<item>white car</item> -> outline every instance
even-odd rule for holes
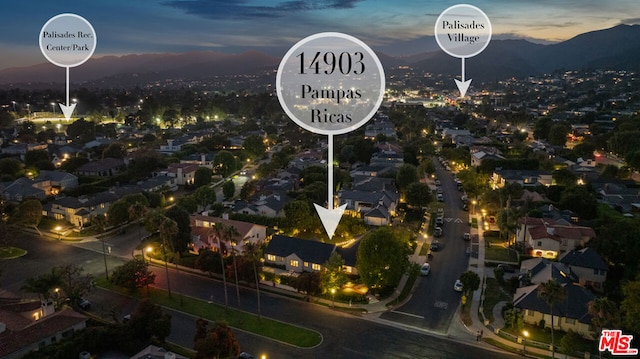
[[[463,288],[463,286],[462,282],[458,279],[457,279],[454,285],[454,290],[458,292],[462,292]]]
[[[430,264],[425,262],[426,263],[423,263],[420,269],[420,274],[424,276],[429,275],[431,267],[431,265]]]

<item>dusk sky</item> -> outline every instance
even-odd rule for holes
[[[590,0],[490,0],[464,2],[417,0],[392,1],[370,0],[322,0],[314,1],[292,0],[113,0],[109,1],[45,0],[8,1],[0,13],[0,68],[29,65],[46,62],[39,48],[38,38],[41,28],[51,17],[63,13],[74,13],[87,19],[95,30],[98,39],[94,57],[138,53],[183,52],[197,50],[210,50],[231,53],[239,53],[251,49],[263,51],[276,56],[281,56],[300,39],[315,33],[329,31],[341,32],[357,37],[374,49],[391,55],[412,54],[438,49],[435,41],[418,41],[421,37],[433,35],[434,23],[442,11],[455,4],[467,4],[476,6],[486,13],[493,25],[492,39],[509,38],[524,38],[538,42],[554,42],[568,39],[580,33],[612,27],[621,24],[640,24],[640,7],[637,0],[596,1]]]

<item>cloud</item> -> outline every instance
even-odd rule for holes
[[[349,9],[362,0],[319,0],[315,1],[295,0],[279,2],[271,6],[261,6],[251,5],[250,1],[242,0],[231,3],[226,0],[174,0],[163,2],[164,5],[185,11],[185,13],[199,16],[210,19],[231,19],[236,18],[240,19],[255,18],[277,18],[297,12],[332,9]]]

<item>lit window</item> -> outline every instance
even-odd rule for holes
[[[318,271],[322,268],[321,267],[319,264],[314,264],[316,263],[312,264],[312,269]]]
[[[309,262],[303,262],[303,266],[306,268],[310,267],[309,266]]]
[[[297,260],[292,260],[294,259],[290,260],[290,266],[294,267],[298,267],[299,265],[299,261]]]
[[[275,262],[276,260],[276,256],[271,254],[267,254],[267,260],[270,261]]]

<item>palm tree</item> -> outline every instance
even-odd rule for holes
[[[228,308],[228,295],[226,278],[226,274],[221,244],[221,238],[224,232],[224,224],[218,222],[213,226],[213,230],[216,236],[218,247],[218,251],[220,255],[221,266],[223,282],[224,287],[225,303],[225,308],[229,309]]]
[[[97,232],[100,234],[104,232],[107,222],[107,217],[103,214],[99,214],[91,219],[92,225],[96,225]],[[105,247],[104,236],[100,236],[102,245],[103,257],[104,264],[105,268],[105,276],[108,281],[109,279],[108,268],[107,264],[106,253]]]
[[[254,274],[257,294],[258,306],[258,311],[259,319],[261,319],[261,309],[260,292],[258,274],[258,268],[257,264],[260,263],[261,253],[260,246],[260,242],[254,243],[249,242],[245,244],[244,249],[245,255],[247,255],[252,263],[253,267]]]
[[[167,242],[171,242],[173,238],[178,232],[177,223],[173,220],[167,217],[164,217],[158,226],[158,230],[163,241],[164,246],[163,251],[167,281],[167,285],[169,296],[170,298],[172,295],[169,276],[167,257]]]
[[[148,211],[147,207],[143,204],[139,202],[135,202],[128,207],[128,211],[129,219],[131,222],[135,222],[145,217],[145,216]],[[140,226],[138,226],[138,234],[140,238]]]
[[[554,279],[550,279],[549,281],[540,284],[538,288],[538,297],[546,302],[550,309],[551,321],[551,342],[552,358],[555,358],[554,326],[554,319],[553,308],[555,304],[564,301],[567,295],[565,288]]]
[[[597,332],[601,333],[603,328],[612,327],[617,327],[620,320],[620,313],[617,304],[605,297],[601,297],[591,301],[588,304],[588,311],[591,317],[591,321]],[[602,352],[599,352],[599,357],[602,358]]]
[[[230,245],[233,262],[237,296],[238,307],[240,307],[240,301],[239,286],[237,268],[235,253],[235,246],[237,245],[236,238],[239,234],[238,230],[233,226],[225,226],[223,233],[226,240],[229,245]]]

